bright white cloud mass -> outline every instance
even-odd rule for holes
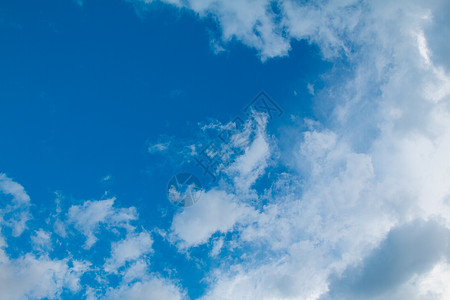
[[[274,137],[261,125],[241,155],[221,173],[222,177],[214,187],[204,192],[198,203],[175,214],[170,228],[141,228],[136,208],[119,208],[113,199],[91,200],[57,213],[49,220],[47,229],[28,226],[32,217],[28,209],[32,203],[23,186],[4,174],[0,174],[0,227],[0,287],[3,299],[58,298],[66,289],[92,298],[145,299],[186,299],[186,289],[174,279],[152,272],[153,238],[159,234],[188,257],[191,250],[201,246],[207,247],[214,264],[205,279],[208,288],[201,299],[450,299],[450,147],[450,59],[445,35],[450,29],[448,1],[330,1],[196,0],[166,0],[168,4],[193,12],[200,18],[214,18],[221,30],[214,42],[226,49],[228,42],[235,40],[257,50],[262,61],[288,55],[293,40],[305,40],[320,48],[324,60],[334,63],[334,68],[324,75],[325,88],[313,88],[317,119],[287,125],[282,136]],[[83,252],[97,248],[100,235],[111,236],[111,253],[102,266],[97,266],[73,253],[61,259],[51,258],[52,245],[76,234],[84,236]],[[31,230],[31,240],[37,252],[22,253],[17,258],[7,255],[8,241],[24,233]],[[96,278],[98,286],[82,287],[79,283],[80,277],[87,274]],[[262,191],[254,186],[261,177],[270,181]],[[120,283],[117,288],[109,288],[110,274],[117,277]],[[154,5],[153,1],[134,1],[139,9]],[[272,172],[276,167],[284,172]]]

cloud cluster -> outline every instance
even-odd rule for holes
[[[59,298],[63,291],[63,289],[67,289],[72,292],[75,293],[81,290],[80,277],[87,269],[87,264],[72,259],[69,265],[69,259],[51,259],[47,256],[43,256],[37,257],[30,253],[15,259],[8,259],[3,258],[0,262],[0,281],[1,299],[43,299],[41,298],[55,299]]]
[[[289,171],[275,178],[263,193],[257,192],[252,185],[271,168],[262,160],[252,161],[260,150],[262,156],[272,152],[264,137],[253,141],[255,155],[239,157],[240,167],[225,172],[234,183],[233,187],[221,185],[215,188],[228,196],[221,207],[233,207],[227,213],[230,218],[210,218],[203,204],[175,216],[172,229],[177,237],[187,245],[196,246],[219,234],[228,253],[247,253],[238,259],[231,254],[234,264],[211,270],[209,290],[205,299],[357,299],[398,298],[433,299],[438,296],[450,297],[436,276],[448,276],[448,256],[448,247],[437,242],[436,236],[448,242],[447,233],[450,223],[450,81],[447,70],[449,58],[439,41],[443,28],[449,28],[449,23],[441,14],[449,6],[443,1],[379,1],[375,2],[346,0],[309,2],[285,0],[275,1],[251,1],[187,0],[165,2],[191,10],[200,16],[215,19],[221,28],[221,40],[224,44],[234,39],[258,50],[262,59],[287,55],[292,40],[305,40],[318,46],[324,59],[334,63],[336,67],[327,74],[326,88],[314,91],[317,113],[315,122],[306,122],[309,130],[297,129],[297,133],[279,141],[288,152],[281,154]],[[424,242],[435,243],[439,250],[424,247],[424,253],[408,254],[408,249]],[[241,176],[245,170],[258,170],[253,178],[244,186]],[[263,206],[248,204],[255,192]],[[397,264],[386,266],[385,260],[396,260],[395,255],[404,256]],[[217,211],[212,197],[208,209]],[[227,261],[228,256],[218,256],[218,260]],[[395,280],[383,281],[394,276]]]
[[[46,251],[38,255],[31,253],[27,253],[18,257],[11,258],[8,252],[8,243],[11,239],[11,237],[16,238],[22,235],[27,228],[26,224],[31,218],[31,214],[29,210],[30,205],[30,199],[23,186],[9,178],[4,174],[0,174],[0,199],[1,203],[0,218],[0,283],[1,299],[47,298],[57,298],[62,292],[63,288],[66,288],[73,292],[77,292],[81,288],[79,282],[80,275],[86,270],[86,265],[82,262],[74,260],[69,264],[69,259],[50,259]],[[49,233],[40,230],[31,238],[34,245],[37,250],[45,250],[51,247],[49,243]],[[6,229],[10,229],[13,233],[9,235]]]
[[[178,285],[156,273],[152,273],[149,267],[151,258],[153,241],[151,234],[143,229],[139,230],[132,224],[139,219],[135,208],[118,208],[114,206],[114,198],[102,200],[88,200],[79,205],[72,205],[65,211],[61,206],[61,195],[58,193],[56,213],[50,216],[47,221],[36,223],[42,227],[28,234],[26,223],[32,217],[28,209],[31,204],[30,199],[22,186],[4,174],[0,174],[0,197],[2,208],[0,216],[0,299],[57,299],[67,292],[90,299],[141,299],[146,296],[152,299],[184,299],[184,293]],[[92,258],[92,253],[104,253],[107,255],[99,259]],[[23,235],[23,241],[16,245],[16,238]],[[111,276],[115,277],[118,284],[110,283]],[[94,279],[94,283],[85,280],[90,277]],[[30,251],[26,251],[28,244],[32,246]],[[18,253],[14,252],[16,248],[22,249]],[[108,245],[110,249],[101,249]],[[96,245],[99,240],[103,245]],[[63,258],[58,253],[64,253]],[[14,234],[9,234],[9,230]]]

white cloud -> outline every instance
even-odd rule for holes
[[[234,183],[234,187],[240,190],[240,192],[249,190],[252,185],[264,174],[265,170],[268,165],[268,161],[270,157],[270,149],[266,134],[265,133],[265,126],[267,122],[267,117],[264,117],[257,129],[255,136],[251,141],[244,143],[249,145],[243,154],[237,157],[235,161],[225,171],[229,177],[233,178]],[[247,141],[250,137],[245,137]]]
[[[232,230],[236,223],[246,218],[255,212],[251,208],[243,204],[237,202],[233,195],[227,194],[226,192],[213,189],[205,193],[199,200],[196,205],[186,208],[180,213],[174,216],[171,229],[174,238],[178,239],[182,242],[178,245],[182,248],[195,246],[206,243],[212,235],[216,232],[226,233]]]
[[[145,260],[137,260],[137,261],[133,263],[130,267],[126,269],[122,278],[124,283],[129,283],[133,281],[133,280],[140,279],[145,277],[148,271],[149,266],[148,265]]]
[[[150,146],[148,148],[149,153],[154,153],[163,152],[168,149],[170,145],[170,141],[169,141],[165,143],[157,143]]]
[[[96,233],[100,225],[115,227],[121,227],[133,232],[134,228],[130,223],[130,222],[137,219],[137,213],[135,207],[125,208],[117,208],[113,206],[114,204],[115,198],[96,201],[86,201],[81,205],[75,205],[71,207],[68,212],[68,218],[67,223],[72,224],[86,236],[85,248],[89,248],[97,242]]]
[[[185,298],[185,293],[181,291],[181,289],[170,281],[153,276],[151,276],[142,281],[137,282],[133,284],[128,285],[124,285],[119,288],[115,290],[110,290],[106,297],[109,299],[123,299],[138,300],[142,299],[157,300],[161,299],[170,300],[179,300]]]
[[[209,255],[215,257],[219,255],[224,244],[224,238],[222,237],[213,242],[213,246]]]
[[[108,175],[104,176],[101,180],[101,182],[110,182],[112,179],[112,175]]]
[[[68,260],[52,260],[45,256],[38,257],[28,254],[17,259],[4,261],[0,265],[0,299],[6,299],[10,300],[19,299],[38,299],[43,298],[58,299],[65,287],[74,292],[80,291],[81,287],[79,282],[81,274],[86,270],[87,266],[80,262],[74,262],[72,268],[68,264]]]
[[[35,250],[43,251],[47,251],[51,250],[52,247],[51,234],[50,232],[47,232],[41,229],[37,230],[39,231],[35,231],[35,235],[31,236],[31,239]]]
[[[349,31],[354,30],[359,20],[361,9],[357,1],[346,0],[342,1],[322,1],[318,3],[307,3],[288,0],[281,1],[259,0],[233,1],[207,0],[197,0],[179,1],[163,0],[163,2],[180,7],[187,7],[202,17],[214,16],[221,27],[221,39],[224,44],[237,39],[248,46],[258,50],[263,61],[269,58],[288,55],[291,39],[307,39],[324,47],[320,48],[326,57],[332,57],[342,53],[346,53],[350,51],[343,40],[344,35]],[[134,0],[133,3],[150,3],[154,1]],[[222,48],[214,38],[215,46]]]
[[[436,265],[432,270],[421,277],[417,284],[418,288],[418,293],[422,299],[446,299],[450,298],[450,288],[448,284],[450,281],[450,263],[443,261]]]
[[[26,223],[31,217],[29,211],[30,203],[30,199],[22,185],[15,182],[4,174],[0,173],[0,196],[1,203],[0,204],[0,224],[13,228],[13,236],[19,236],[26,228]],[[10,201],[4,196],[4,195],[13,197]]]
[[[111,257],[107,259],[103,269],[107,272],[117,273],[117,270],[122,267],[125,263],[135,261],[140,258],[144,255],[152,252],[152,244],[153,242],[149,233],[145,232],[142,232],[138,234],[133,234],[129,236],[124,240],[112,244]]]
[[[310,95],[311,94],[313,97],[315,94],[314,85],[310,83],[307,84],[307,89]]]

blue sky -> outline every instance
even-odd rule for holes
[[[322,1],[312,4],[289,0],[271,1],[209,1],[203,0],[175,1],[93,1],[1,1],[0,5],[0,299],[119,299],[445,299],[450,293],[443,283],[450,277],[450,171],[450,82],[447,46],[439,37],[450,28],[446,16],[449,6],[443,1],[386,4],[361,1]],[[177,207],[168,200],[168,184],[174,174],[189,172],[202,182],[196,204],[186,207]],[[231,157],[227,165],[220,159],[214,182],[196,163],[205,147],[212,142],[220,153]],[[263,90],[283,113],[272,118],[256,104],[250,117],[243,109]],[[237,116],[247,125],[232,131],[233,143],[223,144],[218,137],[232,127]],[[418,247],[425,243],[434,247]]]

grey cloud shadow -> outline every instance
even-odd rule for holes
[[[332,276],[328,293],[320,298],[321,300],[334,299],[369,299],[392,292],[415,275],[424,273],[431,270],[435,264],[445,258],[450,262],[450,230],[435,221],[416,220],[412,222],[392,229],[384,241],[358,266],[350,267],[340,276],[336,275]]]

